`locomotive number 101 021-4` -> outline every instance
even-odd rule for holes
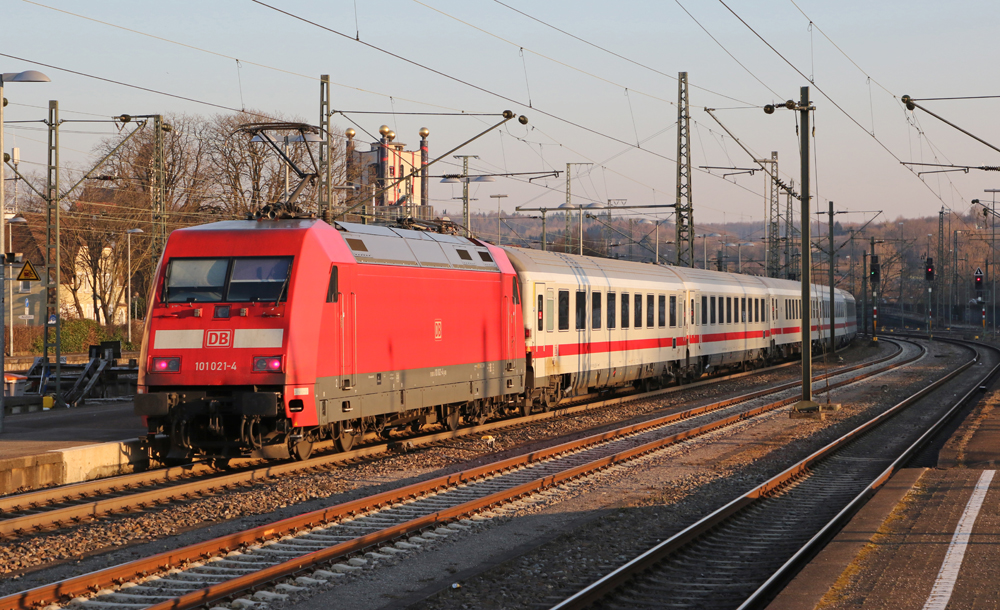
[[[237,367],[235,362],[216,361],[200,362],[196,362],[194,366],[196,371],[225,371],[230,370],[235,371]]]

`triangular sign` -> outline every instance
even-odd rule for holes
[[[975,272],[974,275],[977,276],[983,276],[983,272],[981,268],[977,267]]]
[[[24,265],[17,278],[17,281],[40,281],[40,278],[30,261],[25,260]]]

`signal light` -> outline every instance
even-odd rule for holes
[[[180,366],[180,357],[154,357],[152,360],[152,366],[153,372],[160,373],[174,373],[179,372]]]
[[[926,281],[934,281],[934,267],[932,258],[927,258],[925,276]]]
[[[282,368],[282,356],[270,356],[268,357],[253,357],[252,370],[254,372],[280,372]]]
[[[879,260],[878,256],[873,254],[870,258],[870,268],[869,273],[870,279],[873,284],[878,284],[880,281],[880,267]]]
[[[974,286],[976,290],[982,290],[983,288],[983,276],[981,275],[976,275],[974,279]]]

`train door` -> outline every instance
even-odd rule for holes
[[[588,314],[589,291],[586,286],[579,286],[573,296],[574,320],[577,348],[577,363],[575,371],[577,375],[576,386],[583,388],[589,384],[591,342],[590,322]]]
[[[545,383],[543,378],[547,377],[552,366],[552,359],[554,354],[553,339],[555,305],[554,300],[554,290],[546,287],[544,283],[535,283],[533,292],[535,301],[533,305],[535,313],[534,325],[532,334],[534,338],[533,349],[533,370],[536,386],[540,383]]]
[[[513,375],[514,367],[514,332],[518,325],[515,319],[516,306],[518,302],[518,293],[516,283],[516,277],[511,277],[511,295],[503,295],[502,310],[502,341],[501,356],[503,360],[503,384],[498,394],[505,394],[509,378]]]
[[[697,359],[700,352],[700,338],[701,330],[700,326],[705,322],[702,320],[701,299],[700,292],[696,291],[689,292],[689,316],[690,318],[687,339],[685,343],[687,349],[685,353],[687,364],[690,364],[691,359]]]
[[[341,367],[340,374],[342,389],[354,389],[357,384],[356,368],[357,360],[357,321],[356,317],[357,305],[357,293],[351,289],[340,292],[339,305],[339,316],[340,320],[339,337],[339,351]]]

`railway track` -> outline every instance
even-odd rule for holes
[[[1000,349],[982,345],[974,347],[975,359],[863,424],[709,515],[552,606],[551,610],[648,607],[695,608],[755,608],[764,606],[854,514],[930,438],[1000,370]],[[925,410],[907,409],[961,375],[978,362],[988,350],[992,366],[984,373],[973,368],[964,380],[972,388],[932,416]],[[907,429],[925,430],[916,440],[903,441],[901,432]]]
[[[0,610],[47,605],[101,608],[144,607],[179,610],[210,603],[283,579],[295,579],[275,586],[274,591],[258,591],[256,598],[263,599],[331,579],[370,561],[413,550],[431,538],[446,536],[473,526],[476,514],[517,499],[561,486],[588,475],[788,405],[799,399],[794,384],[784,384],[779,398],[772,389],[755,392],[753,398],[734,399],[624,427],[310,513],[34,589],[0,599]],[[866,371],[839,372],[827,382],[830,389],[840,387],[916,360],[924,353],[911,345],[910,354],[896,354],[894,363],[865,364]],[[749,407],[747,401],[764,403]]]
[[[10,537],[67,526],[113,513],[139,509],[210,494],[287,475],[375,457],[403,448],[410,449],[548,419],[650,398],[717,384],[754,373],[739,374],[638,394],[632,394],[578,404],[582,397],[564,407],[524,417],[507,419],[461,429],[373,443],[348,452],[323,454],[306,461],[275,464],[246,460],[231,472],[222,472],[201,463],[137,473],[10,496],[0,497],[0,536]],[[798,382],[786,382],[767,389],[679,413],[681,419],[762,396],[768,392],[776,392],[799,386]],[[840,368],[816,378],[820,380],[891,360],[901,353],[897,352],[875,360]],[[789,366],[784,364],[767,370]]]

